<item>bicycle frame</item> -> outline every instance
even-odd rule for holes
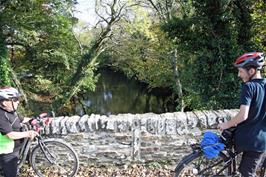
[[[32,145],[33,141],[28,138],[24,138],[24,141],[22,147],[20,151],[18,165],[18,169],[24,164],[26,160],[28,155],[30,155],[29,153],[31,145]],[[38,144],[40,145],[41,149],[44,153],[46,158],[47,158],[50,163],[52,163],[52,162],[45,152],[44,150],[44,146],[42,142],[43,138],[42,139],[41,135],[39,135],[35,137],[38,139]],[[23,130],[28,131],[29,129],[27,125],[26,124],[22,124],[22,129],[25,129]],[[47,152],[52,156],[49,151]]]
[[[20,152],[18,166],[19,168],[24,164],[26,160],[28,155],[31,155],[29,154],[30,152],[30,148],[33,142],[33,141],[29,139],[25,139],[23,143],[22,148]],[[52,158],[53,156],[50,152],[49,149],[46,148],[43,142],[42,143],[43,138],[40,135],[36,137],[38,141],[38,143],[37,143],[40,147],[45,156],[45,157],[50,163],[54,163],[48,155],[49,154]],[[46,153],[48,152],[48,154]]]
[[[236,164],[236,158],[239,153],[234,152],[234,150],[232,147],[231,149],[227,149],[220,152],[220,154],[223,158],[223,160],[221,160],[215,163],[199,172],[199,174],[201,174],[210,169],[211,169],[216,166],[222,163],[224,163],[223,165],[224,167],[215,175],[219,175],[226,169],[228,169],[228,175],[235,175],[237,173]],[[195,145],[191,145],[191,147],[194,153],[195,152],[200,151],[202,154],[203,152],[201,148],[200,144],[193,144]],[[226,155],[227,154],[229,155]]]
[[[201,174],[218,165],[222,163],[224,167],[215,175],[219,175],[226,169],[228,169],[228,176],[233,176],[237,174],[237,157],[238,157],[240,153],[235,151],[235,148],[233,147],[230,148],[228,148],[220,152],[220,154],[223,158],[223,160],[221,160],[214,164],[206,168],[199,172],[199,174]],[[264,177],[264,176],[266,169],[266,158],[261,162],[261,166],[256,170],[259,170],[259,175],[260,177]],[[203,153],[200,144],[194,144],[190,146],[192,147],[193,152],[199,152]]]
[[[18,164],[18,168],[22,168],[20,167],[24,164],[29,153],[30,148],[32,143],[32,140],[31,140],[27,138],[27,139],[25,138],[21,149],[20,151]]]
[[[51,118],[42,116],[34,119],[28,123],[22,125],[23,131],[33,130],[39,133],[33,140],[28,138],[24,138],[22,143],[20,153],[19,151],[18,171],[27,160],[34,171],[38,176],[44,176],[47,171],[43,170],[43,168],[52,170],[56,167],[62,173],[72,176],[76,174],[78,170],[79,164],[78,156],[72,147],[63,141],[58,140],[58,139],[42,137],[41,135],[43,128],[51,123]],[[63,158],[53,151],[59,148],[58,147],[65,150],[67,154],[63,154]],[[68,159],[71,164],[65,165],[65,161],[69,156],[73,159]],[[43,166],[42,162],[46,162],[46,166]],[[65,152],[61,150],[58,151]],[[64,168],[64,171],[61,170]],[[58,148],[52,148],[56,147]]]

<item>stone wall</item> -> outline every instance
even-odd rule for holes
[[[55,118],[51,125],[45,128],[44,133],[49,136],[62,138],[71,144],[77,152],[82,164],[94,164],[98,165],[111,163],[112,164],[122,165],[134,162],[155,162],[176,163],[181,157],[190,152],[189,145],[198,141],[201,137],[202,133],[208,129],[215,129],[218,120],[220,121],[229,119],[236,114],[238,110],[218,110],[216,111],[176,112],[172,113],[156,114],[151,113],[143,114],[124,114],[112,115],[108,117],[103,115],[86,115],[81,117],[77,116],[67,117],[59,117]]]

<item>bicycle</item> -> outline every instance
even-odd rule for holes
[[[78,170],[79,166],[79,160],[77,155],[73,148],[68,144],[61,139],[47,138],[42,137],[41,132],[42,129],[50,124],[52,120],[49,114],[44,113],[30,121],[28,124],[23,124],[23,128],[25,131],[30,130],[35,130],[40,134],[33,139],[35,140],[25,139],[24,140],[21,151],[20,152],[20,156],[18,164],[18,169],[20,169],[27,160],[34,171],[39,177],[51,176],[64,176],[71,177],[75,176]]]
[[[174,177],[192,177],[201,176],[205,177],[210,176],[214,177],[229,176],[238,176],[237,168],[239,160],[241,154],[235,150],[234,141],[233,142],[234,132],[235,128],[229,128],[231,129],[224,130],[220,136],[220,138],[225,145],[225,149],[220,152],[218,157],[211,159],[207,159],[204,155],[203,150],[200,144],[195,144],[191,145],[192,150],[193,152],[182,159],[176,167],[174,173]],[[263,162],[257,171],[257,176],[263,177],[265,176],[266,158]]]

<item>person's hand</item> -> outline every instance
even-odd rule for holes
[[[31,140],[35,139],[33,138],[39,135],[36,131],[30,130],[31,131],[27,131],[28,135],[27,137],[31,139]]]
[[[24,116],[22,124],[23,123],[27,123],[31,121],[32,119],[33,118],[25,117]]]
[[[229,128],[228,124],[226,123],[228,122],[222,122],[224,123],[219,123],[217,127],[217,128],[221,130],[221,131]]]

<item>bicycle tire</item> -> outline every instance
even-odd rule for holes
[[[39,177],[52,176],[54,177],[59,176],[64,176],[71,177],[75,176],[78,170],[79,165],[79,161],[78,157],[76,153],[72,147],[66,143],[60,140],[54,139],[48,139],[41,141],[44,146],[43,151],[39,143],[33,149],[31,154],[30,161],[32,167],[35,172]]]
[[[210,160],[205,157],[201,151],[196,151],[184,157],[176,167],[174,173],[174,177],[198,177],[205,176],[203,177],[212,176],[230,176],[231,170],[230,165],[223,163],[225,161],[226,157],[224,154],[220,153],[218,157]]]

